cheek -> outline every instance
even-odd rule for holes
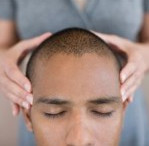
[[[60,121],[49,119],[38,113],[34,112],[32,117],[33,130],[34,132],[37,144],[37,146],[64,146],[66,145],[65,140],[66,137],[65,137],[70,126],[70,125],[74,125],[75,122],[73,117],[73,120],[64,120]],[[93,138],[96,142],[97,145],[108,146],[117,146],[119,141],[119,137],[121,132],[122,118],[122,117],[121,113],[115,113],[115,115],[111,117],[107,118],[91,117],[87,119],[84,119],[84,125],[86,125],[88,130],[90,131]]]
[[[56,146],[60,145],[59,146],[63,144],[64,138],[63,136],[65,135],[63,128],[64,129],[63,123],[59,124],[56,122],[54,121],[56,120],[49,119],[38,113],[34,112],[31,114],[33,115],[32,118],[33,131],[35,136],[36,142],[38,146]]]
[[[107,146],[117,146],[119,142],[121,132],[122,120],[121,116],[119,115],[114,115],[116,116],[105,119],[102,119],[98,121],[97,121],[93,124],[94,126],[94,135],[96,135],[97,143],[98,145]]]

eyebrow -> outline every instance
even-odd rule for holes
[[[54,97],[53,98],[49,97],[39,97],[35,103],[35,104],[39,104],[41,103],[51,105],[49,104],[54,105],[61,105],[72,104],[72,102],[62,99]],[[106,104],[119,103],[121,102],[120,97],[101,97],[103,98],[99,97],[101,98],[95,98],[97,99],[87,101],[87,103],[89,103],[97,105]]]
[[[41,97],[36,101],[37,105],[38,103],[51,104],[59,105],[70,104],[70,102],[62,99],[53,97],[54,98],[45,97]]]
[[[119,97],[101,97],[103,98],[99,98],[92,100],[90,100],[89,103],[96,104],[96,105],[101,104],[106,104],[119,103],[117,104],[121,103],[121,98]]]

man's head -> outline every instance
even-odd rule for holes
[[[124,110],[125,106],[121,99],[119,75],[120,67],[118,60],[107,44],[98,37],[86,30],[75,28],[64,30],[53,35],[41,44],[33,53],[29,61],[27,68],[27,76],[30,80],[32,84],[34,100],[33,105],[30,112],[24,112],[24,114],[28,128],[34,132],[38,146],[117,146],[119,141]]]

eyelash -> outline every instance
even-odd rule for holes
[[[67,112],[65,111],[63,111],[57,114],[44,113],[45,116],[49,118],[58,118],[62,116]]]
[[[109,112],[105,113],[103,113],[92,110],[92,114],[93,113],[98,116],[101,117],[105,118],[110,117],[112,116],[114,111]]]
[[[103,113],[92,110],[91,112],[96,115],[100,117],[106,118],[107,117],[111,117],[114,111],[109,112],[105,113]],[[54,118],[52,119],[57,118],[59,118],[65,115],[66,111],[63,111],[57,114],[44,113],[45,116],[49,118]]]

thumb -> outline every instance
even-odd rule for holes
[[[127,40],[116,35],[110,34],[105,34],[92,31],[94,34],[102,39],[108,44],[112,47],[113,47],[114,50],[122,52],[128,53],[129,50],[128,50],[126,46],[130,45],[130,41]]]
[[[25,40],[22,41],[14,46],[13,45],[12,51],[14,51],[16,55],[16,57],[18,60],[23,57],[27,55],[27,53],[28,53],[34,49],[38,46],[46,39],[52,35],[52,34],[48,32],[49,33],[44,33],[44,34],[31,39]]]
[[[107,43],[111,43],[111,35],[101,33],[93,31],[91,31],[91,32],[102,39]]]
[[[17,116],[19,114],[20,110],[19,104],[18,106],[16,103],[11,103],[12,108],[12,112],[13,116]]]

